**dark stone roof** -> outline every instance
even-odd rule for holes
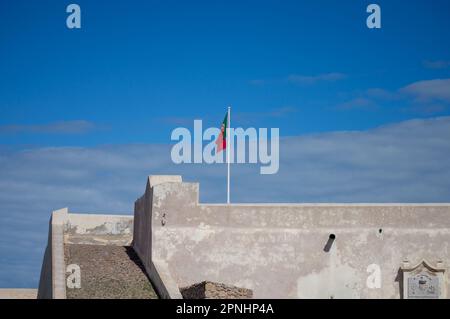
[[[67,299],[154,299],[158,298],[141,262],[132,247],[126,246],[100,245],[70,244],[65,244],[65,259],[66,265],[72,264],[76,264],[80,266],[81,274],[81,288],[66,289]]]

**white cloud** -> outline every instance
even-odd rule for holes
[[[430,101],[437,100],[441,101],[450,102],[450,79],[436,79],[432,80],[428,80],[416,82],[405,87],[400,91],[410,95],[418,101]]]
[[[336,109],[344,110],[363,109],[373,109],[385,102],[399,102],[405,104],[400,110],[423,115],[428,115],[432,114],[437,115],[447,110],[450,102],[450,79],[434,79],[415,82],[396,90],[391,91],[379,88],[370,88],[351,99],[340,104],[336,105]]]
[[[224,202],[226,195],[226,165],[175,165],[170,162],[170,145],[123,145],[87,148],[58,147],[17,150],[0,149],[0,287],[15,286],[24,287],[37,285],[44,250],[47,239],[48,221],[52,210],[68,206],[72,212],[132,213],[134,200],[144,192],[147,174],[182,174],[184,180],[200,182],[200,197],[202,202]],[[259,165],[232,165],[232,200],[236,202],[450,202],[450,196],[450,116],[425,120],[415,120],[389,125],[366,131],[339,132],[284,138],[280,142],[280,169],[277,175],[259,175]]]

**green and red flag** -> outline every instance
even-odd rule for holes
[[[228,111],[227,114],[226,114],[220,129],[221,131],[215,143],[216,143],[216,153],[218,153],[223,150],[226,149],[226,131],[228,123]]]

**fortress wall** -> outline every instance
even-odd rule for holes
[[[181,183],[181,176],[150,176],[147,181],[146,189],[144,195],[135,202],[134,224],[133,243],[133,248],[139,257],[144,266],[149,277],[160,298],[165,299],[181,299],[182,296],[178,286],[171,274],[167,262],[164,260],[153,257],[152,250],[153,245],[152,219],[153,187],[161,183],[170,182]]]
[[[64,254],[64,244],[82,244],[105,245],[115,245],[126,246],[131,244],[133,231],[133,216],[81,214],[69,214],[67,207],[53,212],[49,224],[49,237],[41,269],[39,288],[37,294],[38,299],[66,299],[66,268]]]
[[[52,266],[51,262],[52,256],[51,241],[51,237],[52,228],[51,223],[52,219],[50,217],[49,225],[48,240],[46,248],[44,253],[43,260],[41,268],[39,284],[37,295],[37,299],[52,299]]]
[[[86,214],[69,214],[64,229],[64,241],[68,244],[84,244],[107,245],[115,245],[126,246],[131,245],[133,232],[133,216],[125,215],[108,215]]]
[[[256,298],[399,298],[402,292],[400,267],[407,258],[413,265],[425,259],[435,266],[438,261],[443,261],[448,273],[450,262],[450,204],[303,204],[213,205],[199,204],[199,185],[194,183],[169,182],[147,187],[146,194],[136,202],[137,212],[141,212],[138,222],[141,235],[151,231],[151,238],[146,238],[144,243],[139,242],[145,237],[135,237],[135,246],[140,247],[140,255],[145,257],[144,264],[157,262],[166,265],[164,272],[179,288],[206,280],[252,289]],[[366,283],[373,269],[378,265],[381,272],[381,288],[370,289]],[[442,288],[450,290],[448,280]],[[330,233],[336,236],[334,241],[329,240]]]
[[[39,287],[37,295],[37,299],[65,299],[66,295],[65,284],[65,272],[64,249],[64,226],[67,220],[68,212],[67,207],[53,212],[49,224],[49,236],[47,246],[44,255],[41,271]]]

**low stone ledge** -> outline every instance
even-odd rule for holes
[[[205,281],[185,287],[179,289],[184,299],[251,299],[253,296],[253,292],[251,289],[241,288],[225,284]]]
[[[37,299],[37,289],[1,289],[0,287],[0,299]]]

